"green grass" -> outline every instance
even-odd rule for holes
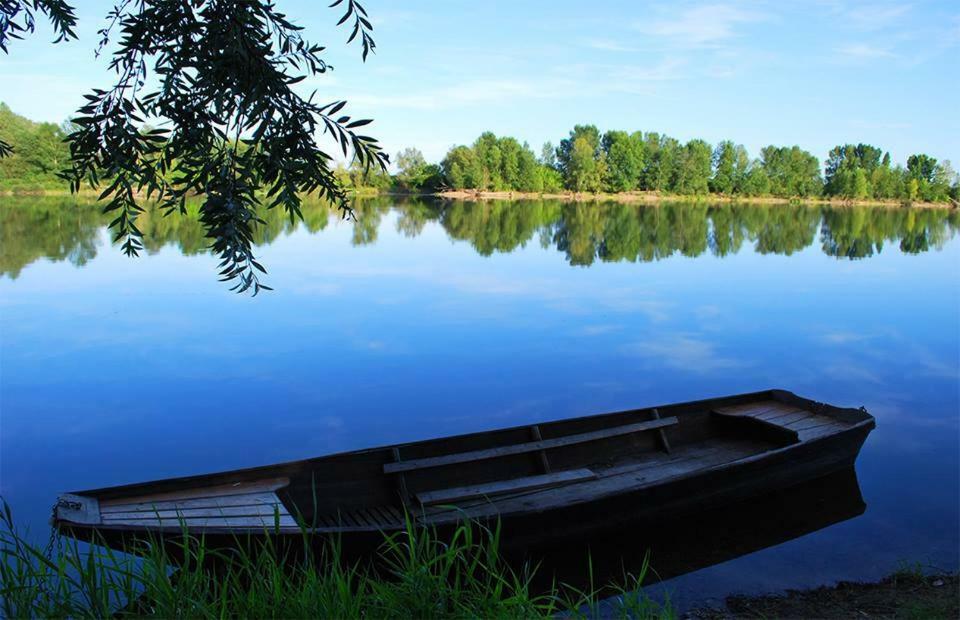
[[[346,563],[336,542],[316,542],[304,531],[302,547],[281,549],[267,537],[255,537],[252,549],[225,552],[209,549],[203,538],[186,537],[172,550],[147,539],[138,545],[137,556],[64,538],[55,540],[48,550],[27,542],[16,528],[8,507],[4,505],[0,535],[0,613],[4,618],[37,617],[117,617],[212,618],[237,617],[304,618],[532,618],[552,616],[595,617],[603,606],[603,615],[627,618],[674,618],[669,601],[653,602],[641,588],[649,567],[645,563],[638,576],[625,575],[621,584],[580,590],[560,583],[537,593],[531,586],[535,568],[516,570],[507,566],[500,552],[500,529],[467,522],[443,538],[432,530],[408,525],[405,531],[386,536],[373,562]]]

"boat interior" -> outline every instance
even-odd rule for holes
[[[124,529],[203,529],[239,531],[299,531],[298,522],[318,531],[378,531],[402,527],[406,513],[425,523],[540,510],[591,500],[685,476],[798,443],[811,441],[842,431],[870,416],[864,412],[821,405],[778,390],[755,394],[584,417],[372,449],[247,470],[79,492],[62,496],[57,509],[57,523]]]

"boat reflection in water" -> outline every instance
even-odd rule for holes
[[[683,575],[790,541],[861,515],[866,509],[854,468],[850,466],[824,476],[735,503],[672,518],[650,519],[630,519],[629,515],[637,506],[624,505],[621,512],[602,522],[585,523],[579,532],[566,532],[562,536],[514,541],[504,550],[512,564],[540,563],[535,585],[544,588],[554,580],[582,589],[590,588],[591,584],[622,583],[625,575],[638,575],[648,552],[651,571],[643,584],[647,585]]]

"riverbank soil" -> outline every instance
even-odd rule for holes
[[[910,573],[898,573],[876,583],[841,582],[835,586],[798,591],[789,591],[780,595],[748,596],[735,595],[726,598],[726,609],[701,609],[690,612],[683,617],[693,620],[725,620],[733,618],[797,618],[850,619],[855,618],[888,619],[960,619],[960,581],[957,574],[927,576]]]

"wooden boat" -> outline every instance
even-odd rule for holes
[[[262,467],[75,492],[61,495],[54,509],[53,522],[64,533],[86,539],[94,532],[108,541],[147,534],[204,533],[209,542],[220,536],[236,542],[236,534],[300,536],[303,528],[319,533],[339,533],[345,538],[402,529],[407,514],[419,524],[445,526],[466,519],[500,519],[506,531],[560,529],[630,506],[630,517],[666,515],[749,496],[797,483],[852,465],[875,420],[863,409],[840,408],[808,400],[781,389],[604,414],[355,451]]]

